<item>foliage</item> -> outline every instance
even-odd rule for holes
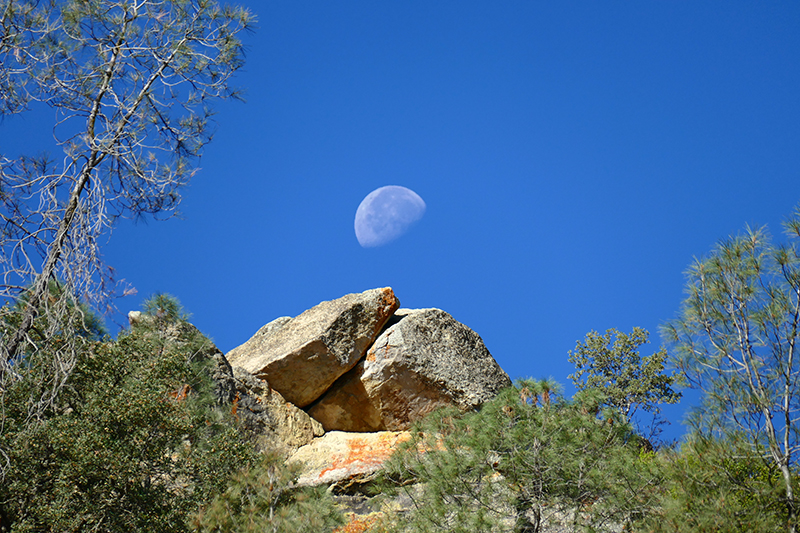
[[[84,345],[73,371],[62,387],[54,410],[34,424],[28,422],[27,399],[38,382],[34,379],[20,379],[3,392],[7,423],[0,440],[9,457],[5,480],[0,490],[2,530],[18,532],[29,531],[187,531],[187,517],[197,505],[223,490],[228,476],[253,459],[252,445],[243,439],[215,404],[209,360],[201,355],[210,342],[195,330],[175,320],[168,322],[145,322],[113,341],[93,341]],[[41,345],[36,360],[45,361],[50,346]],[[24,367],[19,372],[34,372],[35,367]],[[166,327],[178,334],[165,336]]]
[[[638,347],[648,342],[649,333],[644,329],[635,327],[630,335],[611,328],[602,335],[594,331],[587,333],[584,343],[578,342],[575,351],[569,353],[569,361],[575,365],[577,371],[569,376],[578,390],[596,389],[602,390],[606,397],[605,405],[618,409],[629,421],[639,408],[656,415],[660,412],[659,403],[672,404],[680,400],[681,394],[671,389],[676,377],[664,373],[667,353],[663,348],[654,354],[641,358]]]
[[[505,390],[475,413],[444,411],[429,417],[425,423],[412,431],[412,438],[392,460],[385,476],[396,490],[405,492],[415,503],[414,510],[393,525],[395,531],[420,532],[424,531],[473,532],[503,531],[536,532],[549,522],[566,522],[577,527],[593,528],[635,521],[649,509],[655,496],[653,489],[660,481],[653,456],[640,451],[631,429],[615,410],[607,409],[598,417],[599,409],[606,399],[595,390],[581,392],[571,401],[565,400],[549,382],[527,380]]]
[[[798,417],[800,413],[800,358],[796,352],[800,314],[800,254],[796,241],[800,234],[800,207],[784,225],[791,241],[776,247],[764,229],[752,230],[719,243],[707,258],[697,259],[688,272],[687,295],[680,317],[665,328],[665,335],[674,347],[674,361],[683,382],[704,392],[702,406],[694,412],[691,422],[700,435],[733,435],[747,439],[753,451],[766,450],[770,461],[781,473],[784,490],[782,500],[787,510],[789,531],[797,531],[797,498],[794,491],[798,441]]]
[[[344,523],[344,518],[336,508],[332,496],[322,488],[296,488],[297,472],[296,465],[284,465],[279,457],[265,456],[260,463],[237,474],[226,490],[207,505],[194,518],[195,531],[206,533],[316,533],[330,530]]]
[[[63,308],[58,314],[59,322],[49,323],[46,316],[38,316],[28,334],[25,349],[17,354],[8,370],[14,381],[25,380],[26,385],[16,384],[14,388],[27,391],[27,419],[33,421],[40,420],[52,415],[57,406],[55,398],[72,369],[67,363],[70,354],[76,349],[83,350],[100,340],[107,334],[101,318],[89,310],[85,304],[74,304],[71,299],[61,297],[65,286],[55,281],[51,281],[48,286],[48,299],[61,302]],[[0,337],[11,335],[17,329],[26,305],[29,293],[25,292],[14,305],[6,305],[0,308]],[[0,467],[0,479],[3,471]]]
[[[722,440],[694,435],[677,451],[667,450],[660,458],[664,465],[665,479],[661,493],[661,500],[641,526],[641,530],[654,533],[667,532],[674,533],[704,531],[723,533],[749,533],[755,531],[779,531],[785,527],[788,519],[785,506],[781,503],[782,485],[781,474],[764,450],[755,454],[750,444],[740,436]]]
[[[212,104],[216,99],[238,96],[230,84],[231,75],[243,65],[244,52],[237,35],[251,26],[253,17],[242,8],[222,7],[213,0],[0,0],[0,116],[22,112],[37,104],[55,109],[53,135],[63,153],[59,157],[0,154],[0,297],[6,302],[26,302],[14,331],[6,330],[0,343],[0,387],[19,377],[9,370],[18,354],[39,349],[29,331],[37,326],[47,338],[72,325],[62,314],[84,302],[100,309],[117,290],[111,270],[103,265],[98,242],[120,216],[169,216],[178,207],[181,189],[195,172],[193,165],[213,133]],[[66,334],[56,366],[58,373],[46,379],[57,387],[65,383],[82,347]],[[56,299],[48,297],[48,285],[56,278],[65,287]],[[51,396],[51,403],[56,401],[57,389]],[[53,407],[37,403],[42,410]],[[38,315],[46,319],[35,324]]]
[[[165,293],[156,293],[144,303],[143,307],[145,315],[156,320],[159,326],[163,327],[163,325],[180,321],[185,321],[189,319],[189,315],[183,309],[175,297]]]

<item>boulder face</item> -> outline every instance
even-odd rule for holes
[[[399,445],[411,437],[407,432],[379,432],[362,434],[339,432],[330,432],[297,450],[289,459],[288,463],[298,463],[302,468],[297,482],[298,486],[337,485],[344,485],[362,483],[370,480],[389,458]]]
[[[463,410],[473,409],[492,398],[503,388],[511,385],[511,380],[499,366],[486,348],[479,335],[440,309],[403,310],[398,311],[370,348],[365,358],[359,365],[339,379],[323,397],[308,409],[308,413],[322,424],[325,430],[357,431],[406,430],[414,422],[440,406],[453,405]]]
[[[287,400],[299,407],[305,407],[321,396],[337,379],[355,366],[373,342],[386,322],[400,306],[391,288],[369,290],[359,294],[350,294],[338,299],[324,302],[291,319],[281,318],[260,329],[250,340],[228,353],[227,357],[233,367],[239,367],[264,380]]]
[[[362,379],[366,362],[362,360],[355,368],[341,377],[322,398],[307,408],[307,413],[313,418],[321,423],[325,431],[373,432],[385,430],[385,426],[382,416],[380,398],[377,402],[369,396]]]

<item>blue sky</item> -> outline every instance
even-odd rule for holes
[[[775,235],[800,198],[800,4],[791,2],[476,2],[472,1],[340,2],[243,2],[259,17],[256,32],[246,36],[247,64],[236,80],[246,91],[246,103],[228,102],[218,106],[218,132],[199,164],[201,170],[185,193],[180,220],[119,225],[105,249],[107,260],[139,293],[118,301],[121,311],[138,308],[145,297],[159,290],[176,295],[192,314],[192,321],[226,352],[245,341],[263,324],[281,315],[295,315],[321,301],[380,286],[392,286],[405,308],[439,307],[475,330],[510,377],[552,377],[566,385],[571,370],[566,355],[589,330],[647,328],[652,335],[648,354],[660,346],[659,326],[677,314],[683,294],[684,272],[694,256],[706,254],[717,241],[750,225],[768,224]],[[415,191],[427,202],[426,216],[403,237],[381,248],[361,249],[353,231],[354,212],[365,195],[383,185],[402,185]],[[17,133],[25,124],[16,118],[0,125],[0,139]],[[670,409],[674,435],[680,432],[681,409]]]

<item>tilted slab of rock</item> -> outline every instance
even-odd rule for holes
[[[285,325],[293,319],[289,316],[284,316],[275,319],[260,328],[251,338],[248,342],[263,342],[270,336],[281,329]],[[240,348],[236,348],[229,353],[234,354]]]
[[[369,350],[364,360],[351,371],[340,378],[322,398],[308,409],[308,413],[322,424],[325,430],[358,431],[405,430],[414,422],[440,406],[454,405],[464,410],[473,409],[492,398],[503,388],[511,385],[511,380],[490,354],[479,335],[447,313],[438,309],[402,310],[397,312]]]
[[[323,435],[324,431],[320,423],[310,417],[302,410],[287,401],[277,392],[271,389],[268,383],[237,367],[233,372],[235,379],[236,391],[233,403],[232,412],[242,423],[245,429],[252,433],[255,438],[256,446],[259,451],[267,450],[288,457],[299,448],[312,442],[314,438]]]
[[[289,463],[298,463],[303,466],[296,484],[303,486],[342,484],[354,479],[366,481],[379,471],[400,443],[410,439],[408,432],[386,432],[364,433],[330,432],[301,448],[289,458]]]
[[[266,326],[247,342],[228,353],[227,357],[232,366],[237,366],[266,381],[288,401],[303,408],[318,398],[341,376],[356,365],[373,342],[383,326],[400,305],[391,288],[369,290],[359,294],[350,294],[335,300],[323,302],[297,316],[274,327]]]

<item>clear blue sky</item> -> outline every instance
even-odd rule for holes
[[[566,385],[571,370],[566,355],[589,330],[647,328],[653,335],[649,353],[660,345],[658,327],[679,311],[687,265],[723,238],[749,225],[767,225],[780,236],[780,223],[800,201],[800,2],[476,2],[472,1],[340,2],[278,0],[246,3],[259,19],[257,31],[247,36],[247,64],[236,80],[247,91],[246,102],[219,105],[218,130],[183,201],[183,219],[118,226],[106,248],[106,258],[139,292],[118,302],[121,311],[138,308],[145,297],[159,290],[175,294],[193,315],[193,322],[226,352],[246,340],[263,324],[281,315],[295,315],[321,301],[380,286],[392,286],[405,308],[439,307],[478,332],[510,377],[552,377]],[[401,185],[416,191],[427,203],[427,214],[407,235],[381,248],[361,249],[352,230],[356,208],[367,193],[382,185]],[[8,121],[0,126],[2,135],[14,134]],[[681,409],[667,412],[677,427]]]

